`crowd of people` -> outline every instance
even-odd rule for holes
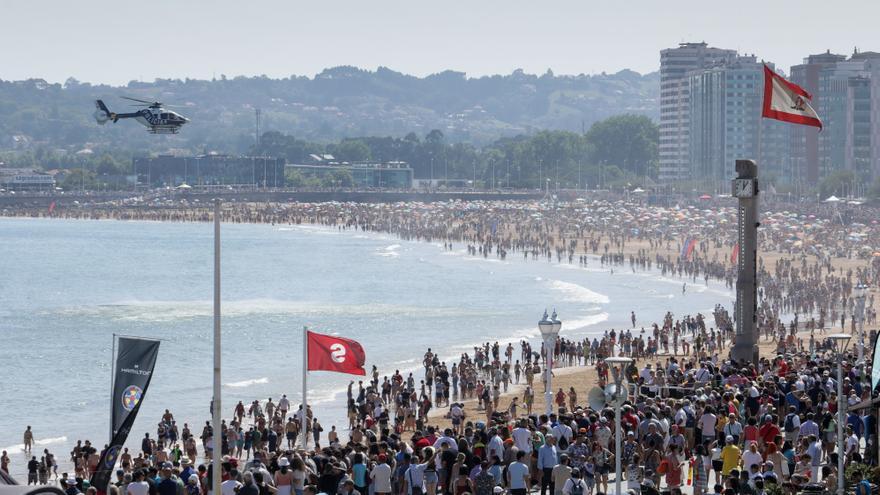
[[[877,414],[871,403],[870,372],[852,351],[843,359],[844,449],[838,450],[837,357],[828,335],[837,326],[854,334],[858,311],[852,292],[858,283],[877,285],[880,260],[863,242],[880,233],[869,208],[850,210],[847,217],[815,205],[786,205],[786,212],[768,213],[760,234],[761,252],[779,255],[758,267],[760,285],[758,319],[764,342],[758,363],[733,363],[726,356],[735,338],[733,317],[720,305],[709,315],[665,315],[656,323],[638,328],[635,312],[629,329],[612,329],[586,340],[559,339],[552,351],[525,342],[486,343],[449,364],[429,349],[423,358],[423,372],[382,375],[375,365],[368,380],[348,385],[348,431],[325,430],[311,409],[294,411],[288,399],[238,403],[223,424],[218,447],[209,422],[196,434],[166,410],[153,437],[143,436],[140,452],[122,452],[112,490],[121,495],[212,495],[210,458],[223,457],[222,495],[314,494],[373,495],[434,495],[495,494],[590,495],[608,492],[615,478],[615,434],[622,436],[622,475],[626,489],[652,495],[666,489],[673,495],[690,485],[695,495],[764,495],[773,484],[792,494],[812,484],[836,487],[838,455],[850,465],[878,465]],[[619,270],[655,270],[696,283],[717,278],[732,287],[735,281],[734,211],[731,207],[659,207],[622,201],[547,203],[245,204],[226,206],[227,221],[281,224],[311,224],[394,234],[407,239],[465,245],[468,255],[505,258],[519,252],[523,259],[604,265]],[[595,385],[605,387],[622,374],[631,386],[631,396],[623,405],[588,403],[589,387],[551,390],[554,408],[550,414],[535,405],[535,396],[544,394],[546,372],[562,366],[596,369]],[[46,450],[40,460],[33,456],[33,483],[49,483],[50,470],[70,495],[97,490],[87,484],[101,453],[84,441],[71,452],[71,471],[57,475],[57,459]],[[55,209],[55,217],[209,221],[211,212],[196,205],[155,208],[116,205],[112,208]],[[615,355],[633,358],[623,370],[611,368],[603,359]],[[877,322],[872,294],[865,303],[865,324]],[[0,468],[9,471],[9,457],[3,452]],[[615,433],[615,414],[621,414],[622,430]],[[307,432],[300,431],[301,417],[306,414]],[[857,261],[841,269],[840,259]],[[467,404],[476,404],[477,415],[468,412]]]
[[[575,342],[561,338],[550,355],[555,366],[596,366],[600,388],[622,373],[634,393],[622,406],[585,404],[586,391],[557,391],[550,415],[533,410],[534,389],[543,394],[548,354],[524,341],[506,344],[486,343],[448,367],[431,349],[425,354],[423,375],[381,377],[375,366],[367,382],[351,383],[347,396],[352,426],[345,439],[334,430],[325,433],[309,409],[305,447],[298,429],[302,408],[294,412],[288,399],[238,403],[223,425],[221,448],[224,495],[245,494],[446,495],[548,492],[553,495],[588,495],[606,493],[615,479],[614,414],[621,413],[623,482],[626,489],[651,494],[667,490],[673,495],[690,485],[694,494],[763,495],[774,484],[793,494],[813,483],[836,490],[838,454],[849,464],[877,465],[877,412],[871,405],[870,379],[865,366],[848,353],[843,362],[843,390],[846,406],[844,451],[838,451],[836,357],[831,341],[822,335],[807,349],[805,329],[775,343],[775,350],[755,364],[733,362],[722,357],[728,333],[719,330],[720,346],[714,353],[694,346],[682,353],[642,354],[625,345],[630,331],[605,335],[594,354],[591,339]],[[207,422],[197,439],[186,422],[179,432],[172,412],[165,410],[154,437],[145,434],[138,454],[121,453],[113,490],[120,495],[212,495],[210,459],[215,455],[212,427]],[[100,454],[86,441],[70,452],[76,469],[54,477],[72,494],[98,490],[87,482]],[[706,331],[703,317],[671,322],[667,314],[662,327],[680,328],[691,342]],[[610,368],[602,360],[605,351],[626,353],[634,359],[625,369]],[[45,451],[45,469],[37,467],[34,483],[48,483],[52,455]],[[476,401],[484,415],[467,417],[463,402]],[[517,393],[499,391],[524,386],[522,408]],[[717,308],[716,322],[727,323],[723,309]]]

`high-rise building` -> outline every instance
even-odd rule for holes
[[[685,178],[689,175],[690,131],[690,107],[689,72],[714,66],[720,63],[734,59],[737,51],[710,47],[704,42],[699,43],[682,43],[676,48],[662,50],[660,54],[661,64],[660,128],[659,145],[659,180],[667,182]]]
[[[693,181],[703,182],[705,190],[726,191],[729,186],[729,181],[735,174],[735,160],[747,158],[757,160],[761,168],[761,175],[773,182],[783,180],[788,168],[788,135],[785,123],[761,118],[763,96],[764,62],[759,62],[754,55],[736,57],[736,58],[702,70],[692,71],[689,75],[690,99],[688,178]]]
[[[858,181],[870,181],[880,177],[880,80],[880,52],[856,52],[848,59],[827,65],[819,71],[818,104],[817,110],[823,121],[824,129],[818,136],[818,164],[819,180],[839,170],[848,170],[854,172]]]
[[[790,128],[790,152],[791,182],[811,185],[816,184],[819,179],[819,128],[797,125]],[[822,70],[845,60],[846,55],[832,54],[830,50],[822,54],[811,55],[805,58],[802,64],[791,67],[791,81],[803,88],[813,96],[812,103],[813,108],[819,110],[821,104],[822,94],[819,87],[820,74]]]

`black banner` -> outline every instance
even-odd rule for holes
[[[159,341],[126,337],[118,337],[117,353],[113,375],[111,410],[112,439],[108,447],[102,454],[97,468],[91,479],[91,485],[104,492],[112,478],[114,467],[136,417],[151,380],[158,353]]]

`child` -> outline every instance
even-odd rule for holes
[[[592,495],[595,485],[595,465],[594,458],[591,454],[587,459],[583,466],[583,478],[587,486],[586,495]]]
[[[627,490],[636,490],[638,494],[643,478],[643,470],[640,466],[640,457],[638,453],[634,453],[630,463],[626,467]]]

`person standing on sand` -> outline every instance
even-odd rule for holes
[[[34,441],[34,437],[31,426],[27,426],[26,430],[23,435],[24,452],[31,453]]]
[[[0,471],[5,472],[3,473],[9,474],[9,469],[10,459],[8,456],[7,451],[3,450],[0,456]]]

